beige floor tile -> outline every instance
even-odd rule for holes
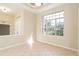
[[[70,50],[69,50],[55,46],[54,46],[47,44],[39,42],[35,42],[32,44],[32,48],[29,44],[24,44],[14,47],[4,50],[1,50],[0,53],[1,56],[76,56],[77,54],[77,52]]]

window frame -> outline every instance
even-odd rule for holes
[[[61,10],[61,11],[56,11],[57,12],[49,13],[41,16],[41,31],[43,35],[48,35],[48,36],[64,36],[64,27],[63,27],[63,35],[58,35],[56,34],[56,25],[57,25],[56,22],[57,19],[65,19],[65,16],[64,16],[65,13],[64,10]],[[42,23],[44,23],[44,21],[43,18],[44,16],[47,16],[52,14],[60,13],[60,12],[64,12],[64,14],[63,15],[64,17],[59,17],[59,18],[56,18],[52,20],[55,20],[55,35],[45,34],[45,32],[43,28],[44,25]],[[60,21],[60,20],[59,20]],[[63,22],[64,23],[64,22]],[[63,26],[64,26],[64,25]]]

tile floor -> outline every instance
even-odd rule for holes
[[[62,48],[55,46],[50,45],[45,43],[38,42],[34,42],[31,47],[29,44],[23,44],[15,47],[9,48],[5,50],[0,50],[0,56],[75,56],[78,54],[74,51],[73,51]]]

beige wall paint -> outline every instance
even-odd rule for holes
[[[8,35],[4,36],[0,36],[0,50],[8,47],[11,46],[18,44],[24,43],[25,42],[22,36],[20,34],[19,36],[15,35]]]
[[[35,18],[36,15],[30,12],[25,9],[24,9],[19,13],[17,14],[15,18],[11,18],[13,17],[9,18],[9,15],[7,19],[10,21],[15,23],[17,21],[16,17],[19,16],[20,16],[21,24],[22,31],[22,35],[16,35],[16,34],[8,36],[7,35],[5,36],[0,36],[0,40],[1,46],[0,44],[0,49],[4,49],[3,48],[17,44],[23,43],[26,42],[28,43],[31,42],[32,38],[34,42],[35,39],[36,41],[36,16]],[[5,18],[6,20],[6,16],[4,16]],[[12,20],[15,19],[15,21]],[[12,22],[12,24],[13,24],[13,23]],[[15,28],[14,27],[14,29],[15,29]]]
[[[57,7],[51,9],[46,11],[39,14],[38,13],[37,20],[37,40],[42,42],[54,45],[56,45],[67,48],[75,50],[77,50],[77,5],[75,4],[67,4]],[[65,20],[64,27],[64,36],[63,37],[61,36],[53,36],[43,35],[41,31],[40,17],[44,15],[52,13],[58,11],[62,11],[60,10],[64,10],[65,15],[64,13],[65,16],[65,18],[64,22]]]
[[[0,12],[0,24],[9,24],[10,26],[10,35],[0,36],[0,49],[2,49],[16,44],[20,44],[20,43],[24,42],[24,41],[21,35],[20,36],[16,36],[15,33],[15,22],[16,18],[15,20],[15,15],[7,13]]]
[[[0,24],[9,24],[10,26],[10,35],[13,35],[14,33],[14,26],[15,16],[11,14],[0,12]]]
[[[23,31],[24,27],[24,11],[21,12],[15,15],[11,14],[6,14],[4,13],[0,14],[0,20],[2,21],[6,21],[6,22],[2,24],[10,24],[11,26],[11,35],[1,36],[0,37],[0,49],[10,48],[11,46],[15,46],[19,44],[26,42],[25,41],[23,37],[24,31],[23,33],[24,29]],[[22,31],[21,35],[16,35],[15,30],[15,24],[17,20],[17,17],[20,16],[19,20],[21,21],[21,26],[20,26],[22,30]],[[2,23],[2,22],[1,21],[1,23]]]
[[[23,35],[15,35],[17,34],[8,36],[7,35],[5,36],[1,36],[0,39],[1,46],[0,44],[0,49],[13,45],[18,44],[25,42],[27,42],[25,43],[31,42],[32,38],[34,40],[36,40],[36,15],[26,10],[21,11],[23,12],[17,14],[15,18],[14,24],[15,23],[17,19],[16,18],[18,16],[22,17],[20,18],[21,22],[22,34]],[[13,23],[9,22],[12,24],[13,24]],[[6,17],[6,16],[5,15],[5,17]],[[10,19],[9,18],[9,20],[10,20]]]
[[[51,45],[55,44],[56,45],[65,47],[73,49],[77,49],[77,8],[76,4],[65,4],[67,5],[58,6],[60,7],[53,8],[49,10],[48,10],[36,15],[26,10],[23,10],[21,14],[17,14],[19,15],[23,18],[21,18],[22,22],[23,25],[20,27],[23,28],[23,34],[24,38],[23,37],[19,36],[14,35],[16,36],[10,36],[0,37],[0,43],[3,43],[0,45],[0,49],[1,48],[8,46],[12,44],[12,45],[16,43],[16,44],[24,42],[26,40],[26,41],[27,41],[33,38],[33,40],[36,40],[50,44],[53,44]],[[40,17],[43,15],[49,14],[53,12],[60,11],[60,10],[64,10],[65,14],[65,21],[64,28],[65,28],[64,32],[65,32],[63,37],[59,36],[50,36],[46,35],[46,36],[42,34],[41,30]],[[13,20],[9,23],[13,22],[14,19],[13,16],[9,17],[8,15],[7,17],[7,19],[5,15],[5,18],[1,18],[4,19],[6,18],[7,20],[11,20],[11,19]],[[36,18],[37,15],[37,20]],[[2,17],[4,17],[3,15]],[[37,34],[36,32],[37,30]],[[24,39],[26,39],[24,40],[22,39]]]
[[[26,10],[24,10],[24,37],[26,41],[30,40],[32,36],[33,41],[34,40],[36,40],[36,15]]]
[[[78,5],[78,20],[77,24],[78,28],[78,34],[77,32],[78,36],[77,34],[78,41],[77,44],[78,42],[78,57],[79,55],[79,3]]]
[[[17,13],[15,19],[15,35],[24,35],[24,10],[20,11],[20,13]],[[20,28],[17,27],[17,25],[20,25]],[[21,34],[16,33],[19,32],[20,29],[20,33]],[[17,29],[18,29],[19,29],[18,31]]]

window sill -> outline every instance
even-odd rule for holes
[[[63,38],[65,36],[61,36],[53,35],[43,35],[41,36],[48,37],[59,37]]]

